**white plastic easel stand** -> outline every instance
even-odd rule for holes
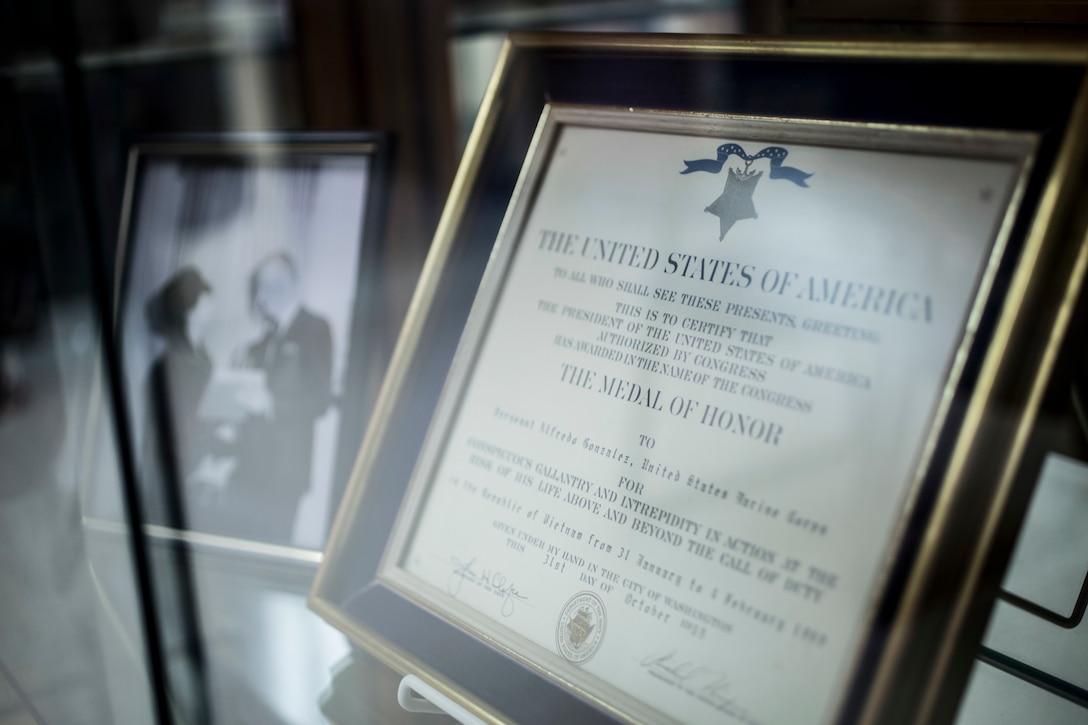
[[[484,725],[484,722],[414,675],[407,675],[401,681],[398,688],[397,699],[403,710],[410,712],[441,714],[447,714],[463,725]]]

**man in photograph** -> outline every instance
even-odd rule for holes
[[[250,301],[265,328],[265,334],[244,351],[244,366],[263,372],[264,386],[249,390],[240,400],[248,415],[239,426],[237,439],[238,467],[229,488],[230,512],[232,533],[281,544],[289,544],[299,502],[310,486],[314,425],[331,403],[332,342],[329,323],[303,306],[297,265],[290,255],[280,252],[260,260],[250,277]]]

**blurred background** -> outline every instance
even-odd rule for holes
[[[246,533],[187,538],[184,522],[148,520],[146,491],[141,492],[140,393],[146,371],[125,368],[119,305],[132,255],[153,253],[169,234],[144,235],[139,248],[125,248],[144,193],[131,177],[129,150],[143,140],[289,138],[308,133],[383,134],[370,178],[382,186],[367,197],[373,218],[345,242],[364,267],[337,314],[349,328],[347,306],[365,290],[374,296],[355,308],[352,344],[368,351],[356,379],[370,402],[409,302],[458,161],[506,34],[517,29],[906,38],[1088,40],[1088,2],[985,0],[598,0],[0,0],[0,723],[284,723],[433,721],[399,711],[394,695],[398,678],[305,608],[306,595],[365,420],[366,405],[340,424],[340,455],[307,534],[274,545]],[[975,673],[963,718],[975,722],[1024,722],[1016,708],[1026,708],[1035,722],[1088,722],[1082,666],[1060,686],[1039,689],[997,667]],[[246,278],[257,259],[216,257],[217,272]],[[302,260],[302,287],[319,288],[330,256],[321,268]],[[338,358],[337,379],[353,375],[352,362]]]

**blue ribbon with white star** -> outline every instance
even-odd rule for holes
[[[748,155],[740,145],[735,143],[728,143],[718,146],[716,159],[684,160],[686,167],[680,174],[687,174],[699,171],[718,174],[728,159],[732,154],[738,156],[748,164],[762,158],[767,158],[770,163],[770,179],[784,179],[802,187],[808,187],[806,180],[813,174],[804,172],[797,168],[782,165],[788,153],[785,148],[775,146],[767,147],[752,155]]]

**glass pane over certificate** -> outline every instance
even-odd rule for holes
[[[675,114],[550,107],[545,112],[416,472],[381,578],[624,719],[655,722],[821,723],[831,719],[857,651],[893,540],[951,391],[1030,148],[1023,136],[680,116]]]

